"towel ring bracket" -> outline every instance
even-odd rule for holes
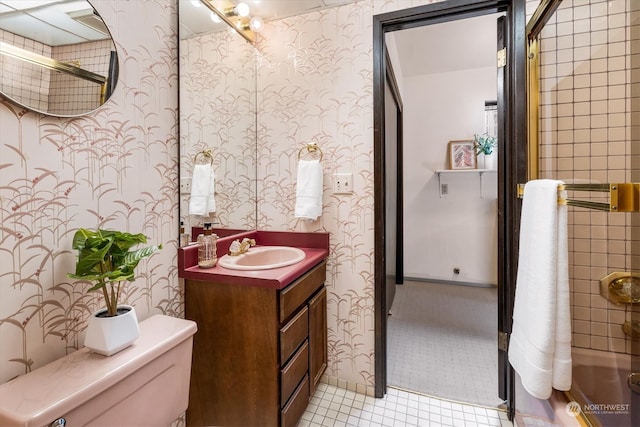
[[[199,157],[203,156],[202,157],[206,163],[207,158],[209,161],[213,166],[213,157],[212,153],[210,149],[206,149],[196,154],[194,158],[194,164],[198,164]]]
[[[319,161],[322,161],[323,157],[323,155],[322,151],[318,145],[314,143],[308,143],[298,151],[298,160],[300,160],[302,155],[306,149],[307,153],[318,153],[319,155]]]

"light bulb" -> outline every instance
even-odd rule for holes
[[[220,23],[222,22],[220,17],[215,13],[212,10],[210,13],[210,19],[215,23]]]
[[[250,12],[250,8],[249,7],[246,3],[242,2],[241,1],[234,9],[235,13],[239,16],[243,17],[247,17],[248,16]]]
[[[199,1],[201,0],[191,0],[191,2],[193,6],[198,8],[202,6],[201,2]]]
[[[251,30],[257,33],[259,33],[263,30],[264,26],[264,22],[262,18],[256,16],[251,18],[249,26]]]

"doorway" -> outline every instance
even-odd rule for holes
[[[404,275],[399,277],[396,293],[387,292],[387,305],[391,304],[388,322],[387,374],[389,386],[444,398],[493,407],[499,406],[497,363],[497,169],[486,160],[496,157],[495,148],[490,143],[491,155],[471,155],[472,165],[455,165],[449,149],[460,144],[471,145],[475,138],[496,141],[496,19],[503,14],[488,14],[479,16],[385,33],[385,41],[405,118],[400,171],[404,201],[402,228],[397,232],[404,235],[404,245],[397,243],[404,258],[398,262],[404,269]],[[389,129],[395,128],[394,102],[386,102],[386,145],[392,147],[395,141],[389,139]],[[387,186],[387,213],[392,213],[397,197]],[[387,171],[395,162],[390,150],[385,151]]]
[[[375,193],[376,233],[375,253],[376,263],[375,280],[376,304],[376,396],[383,397],[388,384],[387,365],[387,279],[388,266],[395,258],[388,257],[387,248],[394,229],[397,233],[396,221],[388,221],[385,215],[390,200],[385,189],[386,175],[389,171],[386,166],[387,151],[398,149],[385,143],[385,122],[384,77],[386,73],[384,36],[389,32],[494,13],[505,12],[505,17],[498,31],[498,42],[511,46],[504,69],[498,71],[499,150],[501,157],[498,169],[498,246],[503,252],[499,255],[498,278],[498,330],[496,334],[509,332],[514,278],[514,263],[518,256],[513,247],[516,220],[519,216],[518,205],[515,194],[509,194],[508,188],[515,188],[515,183],[526,175],[526,138],[526,106],[524,100],[525,64],[524,47],[515,42],[524,31],[524,2],[520,0],[501,0],[489,1],[467,0],[450,1],[374,16],[374,150],[376,177]],[[505,400],[511,413],[513,397],[513,376],[506,359],[506,343],[502,346],[497,343],[499,367],[499,396]]]

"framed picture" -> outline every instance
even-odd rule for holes
[[[476,169],[476,154],[474,148],[474,140],[460,140],[458,141],[450,141],[448,146],[450,165],[450,169]]]

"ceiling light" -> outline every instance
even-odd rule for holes
[[[67,12],[68,16],[72,19],[86,26],[107,36],[109,36],[109,32],[106,26],[100,16],[92,9],[79,10]]]

